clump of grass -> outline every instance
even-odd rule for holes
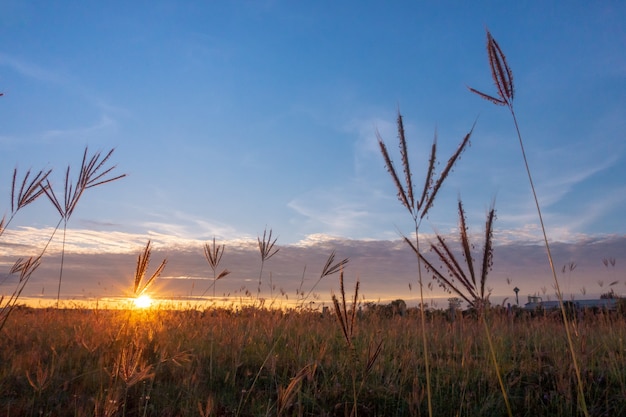
[[[471,92],[497,105],[507,107],[513,119],[527,175],[538,215],[548,259],[554,282],[554,286],[562,315],[570,352],[578,383],[578,397],[581,409],[585,415],[589,416],[584,397],[584,388],[570,329],[570,324],[565,307],[547,235],[546,229],[531,173],[513,103],[515,91],[513,80],[513,74],[507,62],[505,55],[491,33],[486,30],[487,40],[486,44],[492,78],[496,87],[497,92],[496,96],[484,93],[473,88],[469,88]]]
[[[147,280],[145,279],[150,260],[152,248],[151,247],[151,241],[148,241],[146,246],[143,251],[138,257],[134,278],[133,293],[135,297],[141,296],[151,286],[154,281],[163,271],[167,263],[167,259],[164,259],[152,275]]]
[[[383,340],[381,340],[373,350],[369,347],[366,360],[364,364],[360,364],[354,341],[358,303],[358,297],[360,285],[360,280],[356,280],[354,292],[350,308],[348,310],[346,292],[344,286],[344,274],[341,268],[339,276],[341,303],[333,292],[332,299],[336,317],[342,332],[348,352],[352,381],[352,409],[349,416],[358,416],[359,396],[365,384],[366,379],[382,350]],[[362,370],[362,375],[358,375],[359,370]],[[356,382],[360,380],[360,385]]]
[[[221,261],[225,248],[225,244],[217,245],[215,237],[214,236],[212,243],[205,243],[204,248],[204,254],[207,261],[213,273],[213,281],[211,285],[202,295],[204,295],[212,286],[213,292],[213,298],[215,298],[215,292],[216,282],[230,274],[230,270],[224,268],[221,272],[217,273],[218,267]]]
[[[300,307],[304,306],[304,304],[313,292],[322,279],[329,276],[341,271],[347,264],[350,258],[345,258],[337,262],[335,262],[336,253],[334,249],[329,256],[322,270],[318,279],[315,283],[309,290],[307,294],[300,300]],[[301,293],[301,290],[298,291]]]
[[[0,221],[0,237],[2,235],[13,219],[16,214],[22,209],[32,203],[45,193],[46,187],[44,184],[52,170],[45,171],[41,170],[36,173],[31,178],[31,172],[29,169],[24,176],[18,189],[18,182],[17,181],[18,171],[16,167],[13,172],[11,191],[11,213],[7,221],[5,215]]]
[[[278,238],[274,238],[272,241],[272,229],[270,229],[268,234],[267,227],[263,233],[263,237],[257,237],[258,244],[261,260],[257,292],[257,300],[259,300],[260,295],[261,291],[263,271],[264,267],[266,261],[273,257],[279,250],[279,248],[275,247]],[[273,293],[273,286],[270,281],[270,289]]]
[[[434,204],[435,198],[452,169],[469,143],[473,128],[462,140],[437,177],[435,170],[437,163],[437,134],[434,138],[422,188],[418,195],[415,191],[404,128],[402,115],[398,112],[397,124],[399,144],[403,173],[403,182],[393,163],[388,150],[381,136],[377,131],[378,142],[387,170],[391,176],[396,188],[398,198],[401,203],[408,211],[413,221],[414,231],[414,241],[405,235],[403,237],[407,244],[412,248],[416,255],[418,267],[418,281],[420,293],[422,328],[426,327],[426,316],[424,300],[419,233],[421,222],[427,215]],[[429,417],[433,416],[428,346],[425,331],[422,336],[427,386],[428,411]]]
[[[41,170],[36,173],[31,177],[31,172],[29,169],[19,183],[18,180],[18,171],[16,167],[13,172],[11,190],[11,212],[8,221],[4,215],[0,221],[0,237],[1,237],[19,211],[32,203],[45,193],[46,187],[44,184],[52,170],[45,171]],[[14,309],[23,290],[33,274],[40,264],[45,248],[39,256],[26,259],[20,258],[14,263],[5,280],[12,275],[19,274],[17,285],[9,297],[5,297],[4,295],[0,296],[0,332],[13,309]]]
[[[59,200],[50,181],[46,178],[46,184],[41,187],[61,217],[57,225],[54,230],[53,236],[63,222],[63,231],[61,261],[57,299],[57,309],[59,307],[64,261],[67,225],[78,203],[86,190],[100,186],[117,180],[127,176],[123,174],[112,177],[107,177],[116,167],[115,165],[107,168],[105,166],[115,149],[111,149],[103,158],[101,152],[97,152],[88,158],[88,148],[85,146],[81,166],[75,184],[70,177],[71,166],[67,167],[65,176],[63,202]]]
[[[471,308],[476,310],[479,320],[483,321],[493,363],[509,417],[513,416],[507,392],[501,374],[487,321],[486,314],[489,307],[489,299],[490,293],[486,289],[487,278],[493,264],[493,226],[496,216],[493,204],[488,213],[485,225],[485,237],[479,271],[476,271],[472,250],[474,246],[470,241],[464,208],[460,198],[458,202],[460,240],[461,251],[467,270],[462,266],[463,262],[459,261],[453,249],[440,234],[436,234],[437,243],[431,244],[431,248],[445,267],[446,275],[432,265],[426,258],[422,258],[428,270],[433,274],[433,278],[447,291],[456,293],[468,303]]]
[[[32,275],[39,266],[40,265],[41,257],[31,257],[27,259],[19,258],[13,265],[9,272],[9,275],[19,274],[18,283],[16,287],[10,296],[6,297],[3,295],[0,296],[0,332],[1,332],[9,316],[15,307],[22,292]]]
[[[458,203],[459,225],[459,241],[464,262],[459,260],[454,249],[441,234],[436,233],[436,242],[430,245],[431,249],[444,266],[446,273],[437,268],[425,257],[421,257],[428,270],[433,274],[433,278],[449,293],[454,293],[466,301],[471,308],[476,309],[479,313],[488,306],[490,293],[486,288],[487,278],[493,264],[493,227],[496,215],[493,205],[488,212],[485,224],[485,236],[480,267],[477,272],[472,250],[474,246],[470,240],[465,211],[461,199]]]

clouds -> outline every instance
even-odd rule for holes
[[[107,297],[129,296],[137,256],[149,238],[153,242],[152,267],[156,267],[162,258],[169,260],[166,269],[154,288],[154,295],[166,298],[197,297],[210,287],[212,274],[202,252],[204,240],[180,239],[156,234],[138,235],[116,232],[96,232],[85,230],[68,230],[63,282],[64,298]],[[415,299],[418,295],[409,289],[409,283],[415,290],[417,283],[416,257],[402,240],[360,240],[318,235],[311,235],[294,245],[283,245],[278,241],[279,252],[265,264],[261,297],[280,294],[285,299],[296,300],[300,290],[307,291],[315,284],[329,255],[335,250],[337,260],[349,258],[345,271],[347,281],[352,282],[358,278],[362,284],[363,293],[367,300]],[[626,250],[626,236],[606,236],[600,237],[579,236],[570,242],[552,242],[552,251],[560,280],[566,280],[565,295],[582,297],[583,286],[588,295],[603,291],[598,282],[621,281],[614,288],[617,293],[626,293],[626,263],[620,257]],[[487,284],[496,300],[512,295],[512,288],[518,286],[523,294],[541,293],[545,288],[550,295],[553,283],[544,246],[537,239],[521,240],[520,236],[528,234],[523,231],[512,238],[497,230],[493,269],[490,273]],[[243,240],[217,240],[226,245],[220,268],[228,268],[232,274],[217,283],[217,295],[236,298],[256,295],[260,266],[260,259],[256,239]],[[20,229],[3,236],[1,261],[4,274],[16,256],[24,256],[41,249],[49,230]],[[53,296],[57,285],[60,257],[58,242],[53,242],[39,269],[30,282],[23,296]],[[319,302],[328,301],[331,289],[337,289],[337,277],[326,277],[315,290]],[[434,283],[426,289],[428,298],[447,297]],[[562,266],[570,262],[576,263],[577,268],[565,277],[560,271]],[[426,256],[434,259],[428,249],[429,235],[422,235],[422,247]],[[616,258],[616,267],[604,267],[603,258]],[[10,278],[0,288],[5,294],[14,283]],[[482,238],[481,231],[473,230],[476,235],[474,240]],[[426,273],[425,284],[432,282]],[[452,243],[456,236],[448,236]]]
[[[7,66],[11,68],[21,76],[34,79],[41,82],[57,84],[63,84],[67,82],[66,78],[58,73],[29,62],[0,52],[0,65]]]

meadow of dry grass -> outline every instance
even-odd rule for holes
[[[418,312],[409,310],[407,316],[386,317],[365,313],[356,316],[350,347],[334,314],[322,315],[314,311],[290,312],[252,308],[229,310],[119,310],[39,309],[17,308],[9,317],[0,340],[0,414],[10,416],[41,415],[68,416],[168,416],[351,415],[357,384],[356,413],[363,416],[427,415],[421,321]],[[514,414],[520,416],[577,415],[576,381],[559,317],[518,317],[492,312],[488,318],[499,364]],[[470,316],[450,321],[444,313],[430,314],[424,330],[428,333],[434,414],[442,416],[506,415],[506,411],[481,323]],[[626,414],[626,324],[622,315],[592,315],[577,323],[575,343],[580,360],[590,415],[613,416]],[[371,361],[374,351],[380,345],[380,353]]]

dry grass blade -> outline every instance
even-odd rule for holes
[[[116,165],[110,167],[98,174],[98,173],[114,152],[115,148],[112,148],[102,160],[100,160],[101,154],[100,152],[96,152],[85,166],[85,162],[88,150],[86,147],[83,158],[83,163],[81,171],[82,176],[81,177],[84,182],[84,188],[86,189],[91,188],[117,180],[126,176],[126,174],[122,174],[112,178],[102,179],[114,169],[116,168]]]
[[[279,416],[283,415],[289,405],[290,406],[294,397],[304,378],[311,377],[314,375],[317,364],[309,364],[300,370],[294,378],[293,377],[286,388],[279,387],[277,403],[277,415]]]
[[[357,278],[357,280],[355,284],[355,288],[352,303],[350,322],[350,335],[354,334],[354,331],[356,319],[357,304],[358,296],[360,286],[360,282]]]
[[[322,270],[321,277],[329,276],[341,270],[348,262],[350,258],[346,258],[338,262],[333,264],[336,254],[334,249],[329,256]]]
[[[142,295],[154,281],[162,272],[167,262],[165,258],[160,265],[147,281],[145,279],[146,274],[149,264],[151,253],[151,241],[148,242],[144,250],[138,257],[134,281],[134,294],[136,297]]]
[[[437,131],[435,131],[433,142],[429,159],[427,172],[425,178],[423,189],[418,205],[418,209],[421,210],[428,196],[433,184],[433,178],[435,169],[436,161],[437,139]]]
[[[358,295],[360,284],[359,280],[356,281],[354,294],[352,302],[352,307],[348,311],[346,295],[344,284],[343,270],[341,270],[339,279],[340,283],[341,305],[335,294],[332,294],[332,299],[336,315],[339,322],[348,346],[352,348],[352,338],[354,334],[356,314]]]
[[[475,287],[476,283],[476,279],[473,262],[473,257],[471,253],[471,246],[468,235],[468,230],[466,222],[466,218],[462,202],[460,199],[458,202],[459,224],[461,244],[463,249],[463,253],[469,270],[472,282]]]
[[[514,96],[514,88],[512,71],[508,65],[504,54],[496,41],[487,29],[487,49],[492,77],[497,90],[499,98],[483,93],[473,88],[469,88],[470,91],[491,102],[497,105],[506,105],[511,107]]]
[[[481,285],[480,292],[482,298],[485,291],[485,285],[487,278],[488,272],[492,269],[493,263],[493,224],[496,217],[495,210],[492,208],[489,212],[487,218],[485,228],[485,245],[483,251],[483,259],[481,275],[480,280]]]
[[[402,205],[406,207],[408,211],[412,214],[414,210],[408,199],[407,194],[396,172],[395,168],[387,150],[386,146],[382,138],[378,132],[376,132],[380,149],[384,159],[387,170],[391,175],[397,190],[397,194],[398,198]]]
[[[335,294],[332,294],[332,299],[335,310],[335,314],[342,330],[348,346],[351,346],[351,341],[346,324],[343,313],[340,306],[337,298]]]
[[[111,178],[102,179],[117,167],[115,165],[106,169],[102,167],[109,160],[115,149],[110,150],[105,157],[101,159],[101,153],[97,152],[87,161],[88,148],[86,147],[84,151],[81,168],[75,185],[70,178],[71,170],[69,165],[66,171],[64,189],[64,199],[63,204],[61,204],[54,191],[50,181],[46,179],[46,184],[44,191],[63,219],[67,221],[71,216],[85,190],[123,178],[126,174],[119,175]],[[104,172],[99,172],[102,168]]]
[[[23,179],[19,190],[16,197],[17,167],[13,174],[11,194],[11,212],[14,213],[31,203],[41,196],[43,194],[45,189],[42,185],[49,175],[52,170],[45,171],[39,171],[29,182],[30,170],[27,171]]]
[[[471,136],[475,127],[476,123],[475,121],[469,133],[467,133],[459,145],[454,153],[449,159],[447,163],[436,182],[435,182],[429,195],[427,201],[421,210],[421,218],[425,217],[432,206],[435,198],[443,183],[460,157],[462,153],[466,148],[470,141]]]
[[[267,229],[265,229],[263,234],[263,238],[257,237],[258,244],[261,255],[262,261],[266,261],[276,254],[279,250],[279,248],[274,248],[277,238],[272,241],[272,229],[269,230],[269,233],[267,233]]]
[[[212,244],[206,243],[204,246],[204,251],[205,257],[213,270],[215,270],[219,264],[223,255],[225,247],[224,245],[217,245],[214,236]]]
[[[368,374],[371,370],[382,350],[384,340],[381,340],[376,347],[372,353],[371,346],[370,344],[368,354],[368,359],[365,370],[365,373]]]
[[[460,296],[464,301],[471,305],[473,298],[468,297],[464,291],[460,290],[458,286],[454,285],[454,281],[451,279],[449,279],[444,275],[426,258],[420,254],[420,258],[424,263],[427,270],[433,274],[433,279],[440,283],[440,285],[442,288],[450,293],[453,292]]]
[[[473,88],[469,87],[468,88],[469,90],[474,93],[478,95],[484,99],[489,101],[497,105],[504,105],[508,104],[506,102],[502,100],[489,95],[481,92]]]
[[[28,170],[21,181],[18,189],[18,179],[17,181],[18,171],[16,167],[12,174],[11,197],[11,214],[7,221],[4,215],[0,221],[0,236],[2,235],[18,211],[33,202],[46,192],[44,183],[52,170],[44,171],[40,171],[31,178],[31,171]]]
[[[501,98],[508,103],[512,102],[514,95],[514,89],[512,72],[506,61],[506,58],[498,44],[489,31],[487,29],[487,49],[492,73],[492,77],[497,88]]]
[[[225,277],[231,273],[228,269],[225,269],[219,273],[216,278],[216,281],[221,279]]]
[[[456,258],[452,249],[445,241],[442,236],[437,235],[437,245],[431,245],[431,250],[436,254],[447,270],[451,279],[449,280],[439,280],[441,284],[452,285],[451,289],[458,293],[464,291],[468,292],[468,299],[472,300],[476,298],[476,294],[474,290],[475,286],[467,277],[460,264]],[[463,286],[460,287],[454,283],[456,279]]]
[[[310,288],[307,294],[303,297],[301,301],[302,306],[309,297],[323,278],[334,274],[342,270],[345,265],[349,262],[349,258],[345,258],[340,261],[335,263],[336,253],[334,249],[329,256],[316,283]]]
[[[414,197],[413,193],[413,189],[412,176],[409,163],[408,153],[406,141],[402,115],[398,111],[397,121],[399,142],[400,152],[402,160],[403,170],[405,175],[406,187],[408,202],[411,207],[415,207]]]

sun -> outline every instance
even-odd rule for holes
[[[151,306],[153,301],[151,297],[148,295],[146,295],[145,294],[138,297],[134,298],[134,306],[137,308],[147,308]]]

